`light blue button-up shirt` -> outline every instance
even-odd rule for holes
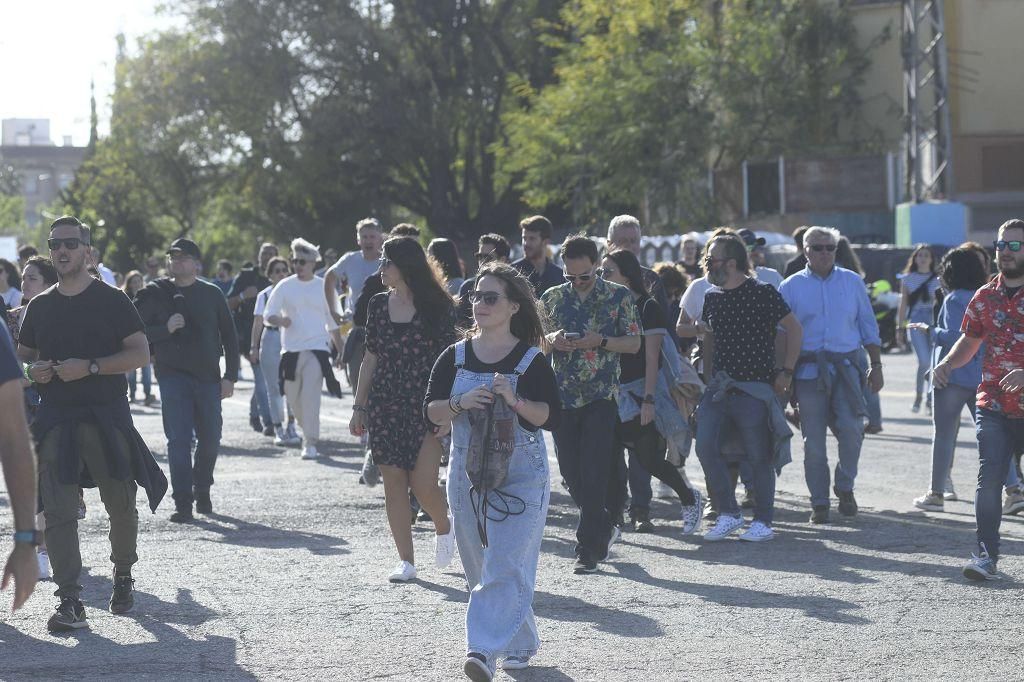
[[[857,273],[837,266],[826,278],[819,277],[808,266],[785,280],[780,288],[780,292],[803,328],[802,354],[823,351],[847,353],[868,345],[881,345],[878,327],[864,281]],[[797,379],[812,379],[818,377],[815,363],[805,363],[796,374]]]

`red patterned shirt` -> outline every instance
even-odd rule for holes
[[[1008,298],[1001,274],[976,292],[968,306],[961,329],[966,336],[985,340],[985,351],[982,367],[982,380],[977,392],[977,407],[1002,413],[1009,418],[1024,418],[1024,393],[1006,393],[999,386],[999,382],[1011,371],[1024,368],[1024,292],[1018,291],[1012,299]]]

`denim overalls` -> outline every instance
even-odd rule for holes
[[[453,418],[451,452],[447,484],[448,501],[453,516],[456,538],[470,593],[466,622],[467,650],[484,654],[493,672],[497,656],[534,656],[540,645],[532,608],[535,579],[550,493],[547,451],[541,432],[532,433],[522,428],[517,417],[514,422],[515,443],[506,480],[500,487],[501,492],[522,499],[524,512],[498,521],[493,509],[487,526],[488,548],[482,547],[470,494],[471,485],[466,472],[466,458],[471,430],[468,415],[464,413]],[[467,341],[456,343],[456,375],[451,395],[462,394],[483,384],[491,385],[494,373],[475,373],[464,369]],[[515,392],[518,380],[540,351],[531,347],[508,378]]]

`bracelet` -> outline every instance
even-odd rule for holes
[[[870,366],[872,368],[882,368],[882,366],[883,366],[881,362],[876,362],[878,363],[871,363]]]
[[[456,415],[460,414],[464,411],[460,403],[462,394],[458,394],[450,397],[448,402],[449,408]]]
[[[367,411],[366,407],[361,405],[353,405],[353,408],[352,408],[354,412],[361,412],[366,413]]]

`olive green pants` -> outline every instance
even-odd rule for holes
[[[40,493],[46,522],[45,538],[54,580],[57,586],[56,595],[60,597],[78,597],[83,587],[79,583],[82,565],[78,533],[79,487],[77,483],[66,484],[59,481],[58,449],[62,427],[57,427],[48,432],[38,449]],[[75,443],[81,467],[87,468],[93,480],[97,485],[110,522],[109,538],[111,546],[110,558],[117,572],[127,573],[138,560],[136,551],[138,527],[138,515],[136,507],[137,485],[134,480],[115,480],[109,476],[103,440],[98,426],[90,423],[79,423],[75,436]],[[121,440],[122,452],[129,452],[127,443],[120,432],[115,431],[115,437]]]

